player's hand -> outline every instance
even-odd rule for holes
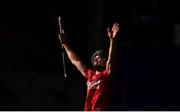
[[[67,42],[64,35],[64,30],[62,29],[61,33],[58,35],[59,37],[60,42],[62,45],[67,43]]]
[[[112,26],[111,32],[109,28],[107,28],[107,30],[109,38],[115,39],[114,38],[116,37],[117,33],[119,30],[119,24],[118,23],[114,23],[113,28]]]

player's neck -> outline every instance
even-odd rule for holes
[[[98,74],[102,72],[103,70],[104,69],[100,70],[96,70],[95,73],[96,74]]]
[[[96,70],[95,73],[95,74],[99,74],[101,72]]]

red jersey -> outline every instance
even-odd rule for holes
[[[89,68],[86,76],[88,76],[87,79],[87,93],[85,105],[84,111],[92,111],[107,110],[108,104],[109,104],[112,93],[112,88],[113,90],[112,83],[112,82],[109,77],[107,70],[104,70],[102,71],[98,74],[94,73],[96,72],[90,69]]]

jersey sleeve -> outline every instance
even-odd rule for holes
[[[86,76],[88,76],[85,78],[89,79],[92,75],[94,71],[93,70],[88,68]]]

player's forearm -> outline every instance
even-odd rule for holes
[[[115,39],[110,38],[109,52],[108,57],[108,62],[110,63],[114,62],[115,57],[116,53],[116,43]]]

